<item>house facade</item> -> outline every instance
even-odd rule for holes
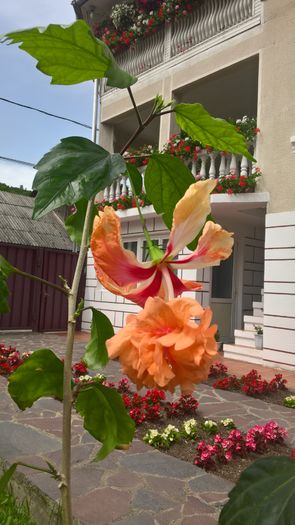
[[[190,103],[200,102],[212,115],[223,118],[239,119],[246,115],[257,118],[257,124],[260,129],[255,146],[255,158],[263,174],[253,193],[227,194],[223,193],[211,195],[212,212],[215,218],[224,228],[234,232],[235,244],[232,257],[217,267],[200,271],[184,270],[178,275],[185,279],[197,280],[203,284],[202,292],[187,292],[205,306],[210,305],[223,342],[225,356],[241,360],[286,368],[295,368],[295,104],[294,100],[295,86],[294,56],[295,52],[295,2],[290,0],[207,0],[192,2],[192,13],[158,27],[155,32],[116,54],[119,64],[139,79],[133,87],[133,94],[143,116],[149,112],[155,95],[160,94],[167,100]],[[101,145],[111,151],[119,151],[137,126],[127,91],[112,89],[106,91],[102,99]],[[91,253],[88,254],[85,303],[105,311],[117,330],[122,327],[129,313],[139,311],[136,305],[103,289],[96,280]],[[221,152],[201,150],[199,154],[198,177],[224,178],[228,175],[245,176],[255,169],[246,159],[233,155],[224,158]],[[124,246],[135,252],[141,261],[146,258],[146,248],[136,209],[130,209],[116,212],[120,215]],[[161,148],[173,133],[179,133],[172,114],[166,114],[156,121],[142,133],[135,146],[146,144]],[[77,15],[92,25],[109,15],[113,4],[122,2],[107,0],[74,0],[73,5]],[[160,246],[165,246],[169,233],[160,217],[156,216],[152,206],[144,206],[143,211],[147,225]],[[123,177],[105,192],[104,198],[112,202],[122,194],[128,195],[131,191]],[[256,326],[263,327],[263,349],[255,348],[255,330]],[[81,328],[90,329],[90,311],[85,311]],[[196,175],[196,165],[191,162],[192,172]]]

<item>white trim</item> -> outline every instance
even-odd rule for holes
[[[291,149],[292,153],[294,153],[295,155],[295,135],[290,137]]]

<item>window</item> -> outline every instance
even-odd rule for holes
[[[150,257],[147,245],[147,241],[145,239],[142,244],[142,261],[145,262],[150,260]],[[153,243],[161,249],[161,250],[165,252],[168,243],[168,239],[152,239]]]
[[[137,258],[138,241],[127,241],[123,243],[124,248],[133,252]]]
[[[233,290],[232,291],[233,268],[233,254],[229,258],[221,262],[219,266],[213,267],[212,276],[212,298],[217,299],[231,299]]]

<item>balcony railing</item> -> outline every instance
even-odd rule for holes
[[[213,179],[221,179],[230,175],[234,175],[237,177],[246,177],[252,173],[252,163],[244,156],[216,151],[209,151],[205,149],[199,152],[198,160],[189,162],[187,162],[196,180],[203,180],[208,178]],[[133,193],[127,176],[122,175],[112,183],[112,185],[106,188],[103,195],[103,200],[110,202],[114,202],[121,196],[126,196],[133,197]],[[144,189],[144,180],[142,185]]]
[[[254,25],[260,22],[261,0],[206,0],[200,4],[196,6],[191,14],[177,19],[172,23],[168,23],[155,33],[140,39],[127,50],[115,56],[119,65],[133,75],[137,75],[171,59],[192,48],[208,41],[213,37],[217,37],[221,34],[222,40],[227,39],[226,35],[230,36],[230,31],[235,30],[238,34],[237,30],[240,26],[240,31],[245,31],[245,23],[253,21]]]

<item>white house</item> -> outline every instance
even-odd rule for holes
[[[256,144],[255,157],[263,175],[254,193],[244,193],[235,195],[215,194],[211,197],[213,216],[227,229],[234,232],[235,244],[233,256],[218,267],[197,272],[190,270],[182,271],[182,278],[202,281],[204,290],[192,295],[204,305],[211,304],[224,346],[225,356],[255,363],[263,363],[270,366],[295,367],[295,103],[294,99],[295,87],[295,2],[291,0],[205,0],[192,2],[193,12],[159,27],[155,32],[116,55],[119,64],[140,78],[133,88],[134,97],[143,115],[148,112],[156,94],[162,94],[166,100],[175,99],[179,102],[201,102],[211,114],[224,118],[239,118],[245,115],[256,116],[260,132]],[[101,144],[109,150],[119,151],[137,124],[127,90],[107,90],[102,100],[102,125]],[[122,327],[127,314],[139,310],[137,306],[104,290],[96,280],[91,254],[88,254],[86,305],[93,305],[105,312],[117,328]],[[134,209],[118,212],[121,218],[124,244],[137,253],[139,259],[145,257],[145,247],[140,224]],[[91,25],[109,15],[112,5],[123,2],[107,0],[74,0],[73,5],[78,17],[82,17]],[[164,116],[144,131],[137,145],[150,144],[162,147],[172,133],[179,132],[170,114]],[[168,231],[151,206],[145,206],[143,212],[154,238],[162,245],[168,237]],[[224,166],[220,160],[220,152],[204,152],[202,160],[203,174],[213,177],[224,176]],[[225,169],[240,175],[253,169],[244,160],[232,155]],[[123,179],[106,192],[107,199],[114,200],[122,191],[129,192]],[[256,349],[254,341],[255,325],[264,325],[263,350]],[[87,330],[90,326],[90,311],[85,311],[82,327]]]

